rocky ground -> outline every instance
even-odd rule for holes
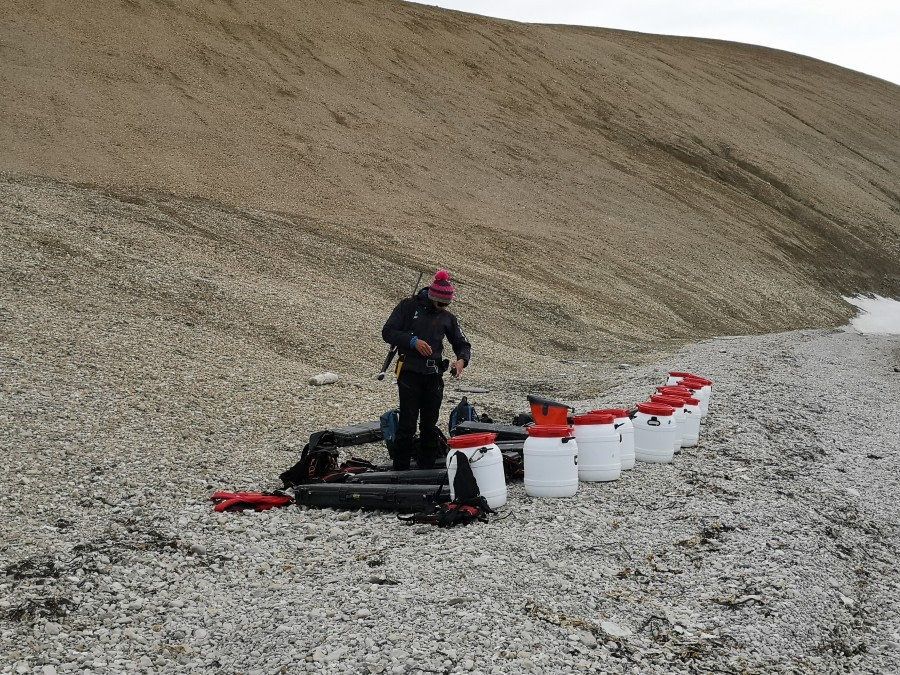
[[[520,483],[510,485],[510,501],[495,522],[450,530],[403,525],[391,514],[284,508],[262,513],[214,513],[208,496],[216,489],[272,489],[309,434],[324,425],[368,420],[392,401],[392,385],[369,380],[317,388],[294,382],[297,397],[322,413],[317,420],[290,419],[290,407],[271,400],[271,411],[240,403],[275,383],[223,363],[212,366],[189,360],[177,364],[186,389],[166,397],[165,364],[91,363],[73,342],[70,355],[8,339],[3,343],[0,430],[7,481],[0,503],[3,531],[0,555],[0,672],[485,673],[897,672],[900,668],[898,456],[898,336],[867,336],[847,329],[710,339],[650,365],[540,364],[545,373],[568,373],[568,386],[549,375],[512,382],[485,366],[468,380],[491,391],[469,396],[479,409],[499,419],[525,407],[525,391],[562,396],[579,410],[642,401],[673,367],[694,370],[715,380],[713,399],[699,447],[684,450],[672,465],[638,465],[615,483],[581,485],[574,499],[529,499]],[[355,447],[355,455],[384,457],[381,445]],[[592,380],[600,391],[589,399],[575,398]],[[462,394],[448,384],[446,409]]]

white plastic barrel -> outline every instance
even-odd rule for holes
[[[681,371],[670,371],[666,382],[666,386],[670,386],[678,384],[682,379],[687,378],[691,378],[696,377],[693,373]]]
[[[578,477],[581,482],[600,482],[617,480],[620,476],[621,470],[620,447],[620,435],[614,426],[615,419],[612,415],[588,414],[573,417],[574,434],[578,449]]]
[[[685,416],[684,435],[682,442],[682,448],[696,446],[699,441],[701,419],[700,400],[693,398],[687,398],[685,401],[684,412]]]
[[[651,402],[669,405],[674,408],[673,418],[676,424],[674,441],[673,442],[673,451],[676,453],[680,452],[682,445],[686,423],[684,409],[684,398],[673,395],[654,395],[649,398]]]
[[[646,402],[638,404],[636,416],[633,421],[634,430],[635,453],[637,461],[656,463],[669,463],[673,461],[674,455],[675,422],[673,418],[674,410],[671,406],[658,403]]]
[[[528,437],[524,444],[524,485],[526,494],[535,497],[549,497],[554,498],[575,496],[578,486],[578,449],[572,427],[565,425],[535,425],[527,427]]]
[[[451,437],[448,441],[451,448],[446,460],[451,499],[455,499],[454,480],[457,470],[456,451],[463,452],[469,460],[472,471],[480,493],[493,510],[507,504],[507,492],[502,453],[494,443],[497,434],[489,433],[474,433]]]
[[[701,417],[705,417],[708,413],[712,382],[695,376],[694,378],[686,378],[681,381],[679,385],[689,389],[694,393],[694,397],[701,401]]]
[[[696,390],[696,396],[701,402],[701,407],[702,417],[706,417],[708,413],[711,390],[713,382],[706,378],[689,372],[675,371],[669,371],[666,385],[676,384],[687,387],[690,382],[692,388]],[[697,388],[696,383],[703,385]]]
[[[657,391],[662,395],[669,396],[675,396],[684,400],[683,413],[681,428],[682,435],[680,448],[696,446],[699,441],[699,433],[701,418],[700,400],[693,398],[692,389],[677,385],[670,386],[657,387]]]
[[[620,435],[620,455],[621,469],[625,471],[633,469],[635,465],[634,436],[634,428],[627,409],[621,408],[608,408],[590,411],[588,414],[612,414],[614,417],[614,426]]]
[[[711,397],[712,381],[698,377],[696,380],[703,384],[701,391],[701,410],[704,417],[709,413],[709,405]]]

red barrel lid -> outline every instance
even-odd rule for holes
[[[637,408],[639,412],[646,414],[660,416],[670,416],[674,414],[674,409],[672,406],[661,403],[649,402],[642,402],[637,404]]]
[[[675,372],[673,371],[668,374],[673,377],[680,377],[686,379],[697,380],[705,383],[711,385],[714,383],[707,378],[688,372]]]
[[[545,438],[564,438],[573,434],[573,427],[566,425],[535,425],[533,426],[525,427],[529,436]]]
[[[689,378],[684,378],[679,384],[686,387],[685,381],[692,383],[698,383],[702,385],[710,386],[713,384],[711,380],[697,376],[693,376]]]
[[[575,425],[590,425],[613,424],[615,420],[615,416],[611,414],[589,413],[588,414],[576,416],[572,419]]]
[[[680,386],[663,386],[657,387],[657,391],[661,394],[666,395],[673,395],[685,397],[689,397],[693,394],[689,388]]]
[[[461,449],[486,446],[494,443],[497,433],[472,433],[470,434],[465,434],[452,437],[447,440],[450,447],[456,449]]]
[[[588,414],[606,414],[613,415],[617,419],[627,417],[629,416],[629,411],[626,409],[622,409],[611,408],[607,409],[598,409],[590,411]]]
[[[702,403],[701,402],[700,400],[692,397],[693,398],[688,398],[684,399],[685,404],[688,405],[698,406]]]
[[[674,396],[654,395],[650,397],[651,402],[665,404],[675,408],[682,408],[685,404],[685,399],[680,397]]]
[[[682,380],[678,385],[693,390],[700,390],[704,385],[703,383],[696,380],[689,380],[685,379],[687,380]]]

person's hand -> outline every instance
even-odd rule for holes
[[[427,357],[432,355],[432,350],[428,342],[422,339],[418,339],[415,344],[415,347],[419,354],[423,356]]]
[[[457,380],[461,377],[463,370],[465,366],[465,361],[462,359],[460,359],[455,362],[454,366],[455,372],[454,376]]]

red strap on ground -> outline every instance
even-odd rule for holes
[[[286,506],[292,503],[292,499],[285,495],[269,494],[261,492],[239,492],[235,493],[223,492],[217,492],[210,498],[217,502],[213,511],[221,512],[229,510],[242,510],[252,508],[257,511],[267,510],[276,507]]]

